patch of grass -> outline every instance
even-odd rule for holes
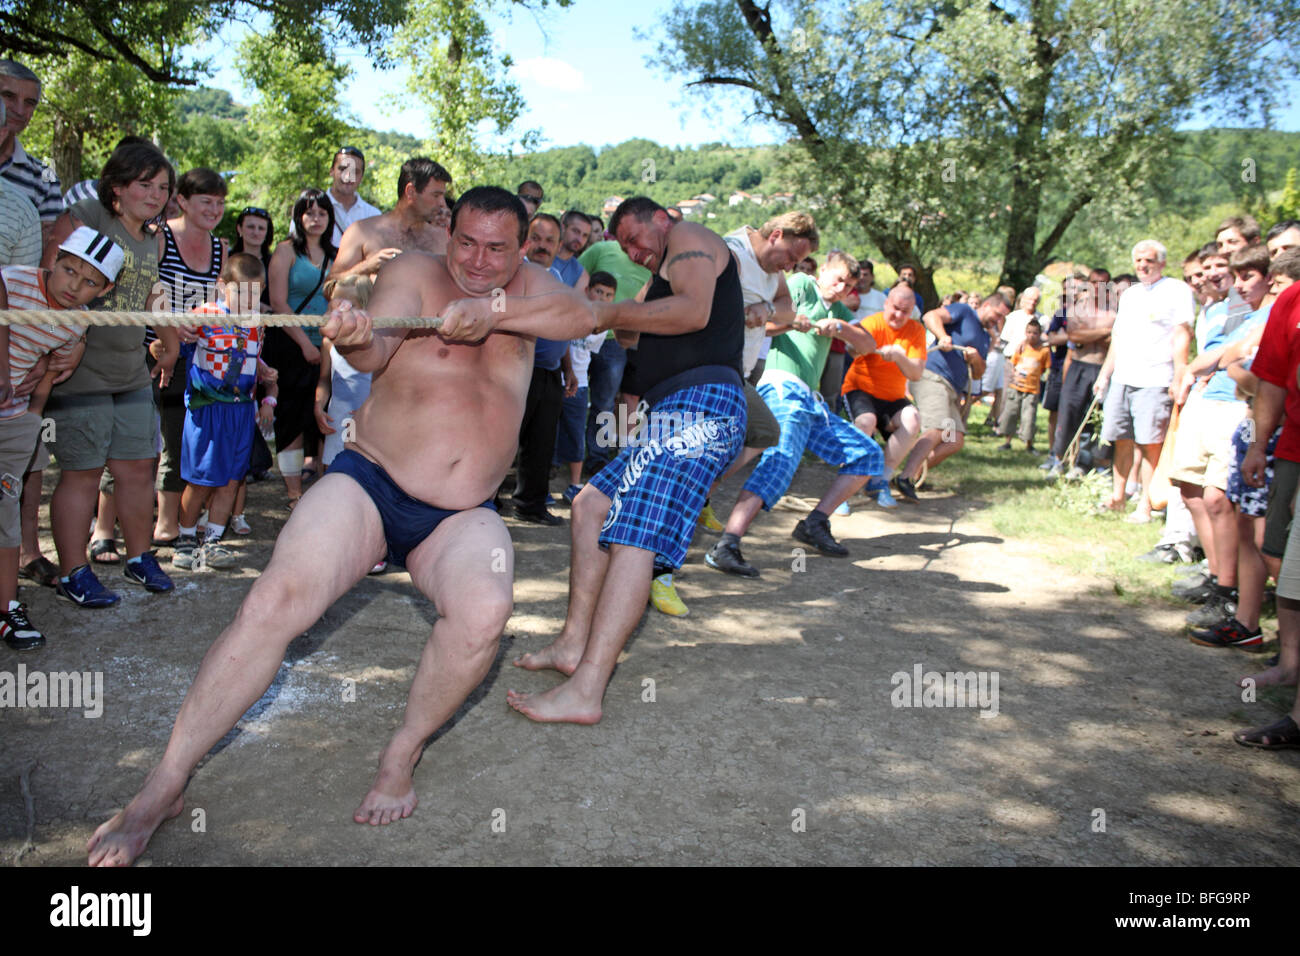
[[[1097,514],[1101,502],[1111,489],[1111,476],[1091,474],[1078,482],[1047,482],[1038,466],[1044,462],[1049,443],[1047,433],[1048,412],[1038,409],[1034,446],[1044,454],[1037,457],[1026,454],[1019,439],[1013,439],[1013,451],[997,450],[1003,439],[993,435],[985,420],[988,406],[974,407],[964,449],[932,472],[926,486],[928,490],[949,490],[970,500],[1002,535],[1037,542],[1045,559],[1077,573],[1091,575],[1106,583],[1101,585],[1135,606],[1155,600],[1172,603],[1168,590],[1173,580],[1186,574],[1186,567],[1138,561],[1137,556],[1152,549],[1163,533],[1163,522],[1140,525],[1126,524],[1118,514]]]

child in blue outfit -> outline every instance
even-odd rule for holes
[[[173,564],[181,569],[228,568],[236,564],[235,554],[220,543],[240,484],[247,471],[255,432],[260,424],[269,427],[274,415],[276,387],[268,378],[269,369],[258,359],[263,331],[255,326],[201,325],[185,391],[186,415],[182,442],[181,473],[187,484],[181,497],[180,536],[176,541]],[[196,306],[193,312],[207,315],[256,314],[265,277],[263,265],[255,255],[236,254],[223,263],[219,284],[223,301]],[[198,516],[206,505],[209,515],[203,544],[197,538]],[[260,408],[254,401],[259,377],[267,387]]]

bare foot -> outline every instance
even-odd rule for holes
[[[594,703],[589,700],[574,686],[572,681],[567,681],[552,690],[538,694],[529,694],[511,690],[506,693],[509,706],[532,720],[540,722],[569,722],[586,725],[598,724],[602,716],[601,702],[598,698]]]
[[[1114,497],[1106,499],[1101,506],[1107,510],[1119,512],[1125,510],[1127,502],[1126,498],[1115,499]]]
[[[514,666],[529,670],[554,669],[568,676],[572,675],[580,663],[583,651],[581,647],[571,650],[562,646],[563,636],[550,645],[538,651],[525,654],[513,661]]]
[[[163,795],[154,801],[147,796],[152,784],[147,782],[145,788],[119,813],[98,828],[87,843],[88,866],[129,866],[144,850],[153,834],[161,823],[180,814],[183,808],[183,796],[178,795],[173,798]]]
[[[384,825],[410,816],[418,804],[410,771],[403,768],[381,766],[371,788],[353,815],[354,822],[367,823],[373,826]]]
[[[1240,687],[1246,687],[1246,681],[1253,681],[1255,687],[1274,686],[1295,686],[1297,682],[1297,674],[1295,670],[1285,669],[1277,664],[1258,673],[1241,678],[1236,684]]]

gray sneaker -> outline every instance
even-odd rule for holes
[[[234,567],[238,564],[236,554],[219,541],[206,542],[194,553],[193,566],[196,571],[205,568],[218,569],[228,569]]]
[[[173,566],[185,570],[191,570],[194,565],[195,555],[199,548],[198,536],[192,535],[182,535],[176,539],[173,547],[174,551],[172,561]]]

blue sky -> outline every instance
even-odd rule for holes
[[[549,9],[535,15],[523,10],[491,18],[497,47],[514,58],[513,74],[529,106],[519,126],[543,131],[543,146],[565,146],[586,143],[597,147],[641,136],[672,146],[721,141],[737,145],[759,145],[778,141],[780,133],[771,127],[749,122],[738,112],[728,119],[705,114],[700,96],[687,92],[683,81],[647,66],[647,58],[655,54],[654,25],[662,22],[663,13],[677,5],[669,0],[653,0],[649,3],[624,3],[617,0],[578,0],[568,9]],[[403,72],[376,73],[360,51],[346,54],[355,74],[343,99],[360,124],[382,130],[397,130],[423,138],[429,131],[421,110],[389,103],[393,95],[404,92]],[[206,50],[218,72],[209,84],[230,90],[237,100],[247,103],[253,94],[242,89],[232,62],[240,28],[232,28]],[[1293,82],[1289,108],[1275,118],[1277,129],[1300,131],[1300,84]],[[650,30],[652,39],[636,39],[634,30]]]

